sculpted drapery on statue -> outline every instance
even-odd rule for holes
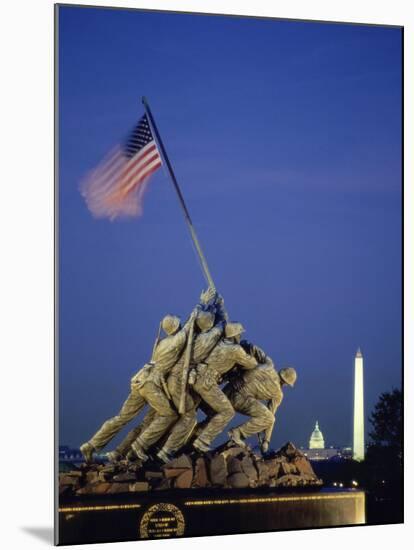
[[[157,337],[151,359],[131,379],[129,395],[117,415],[107,420],[89,440],[80,447],[87,463],[92,461],[94,452],[99,452],[131,421],[146,407],[147,411],[143,420],[131,431],[117,448],[106,455],[112,462],[126,457],[132,460],[137,459],[143,463],[151,456],[165,463],[169,462],[183,447],[190,444],[195,451],[202,454],[208,452],[213,442],[227,427],[237,412],[249,417],[246,422],[229,430],[230,441],[237,445],[246,446],[245,440],[254,435],[258,435],[263,454],[268,451],[274,423],[275,413],[283,398],[282,387],[285,383],[293,387],[297,374],[291,367],[277,372],[270,357],[260,348],[240,339],[244,329],[240,323],[230,322],[222,298],[212,287],[200,295],[200,301],[182,326],[179,317],[171,315],[164,316],[160,326],[165,334],[163,338]],[[197,425],[197,410],[204,411],[205,419]]]

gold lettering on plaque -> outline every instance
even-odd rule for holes
[[[143,515],[140,524],[140,538],[161,538],[178,537],[184,535],[185,525],[184,517],[180,509],[175,505],[167,503],[160,503],[151,506]]]

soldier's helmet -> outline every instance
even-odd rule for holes
[[[286,368],[283,368],[279,371],[279,375],[282,380],[287,384],[293,387],[295,383],[297,378],[297,374],[294,368],[290,367]]]
[[[210,329],[214,326],[215,316],[215,314],[210,311],[199,311],[196,318],[196,323],[200,330],[202,331],[206,331]]]
[[[180,320],[178,317],[171,315],[166,315],[163,319],[161,325],[164,331],[169,335],[176,333],[180,326]]]
[[[225,327],[225,337],[227,338],[231,338],[239,335],[243,333],[245,330],[242,324],[240,323],[234,322],[230,322],[232,323],[227,323]]]

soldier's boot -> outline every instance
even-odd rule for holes
[[[126,455],[126,459],[129,461],[135,461],[137,457],[135,453],[131,448],[127,453]]]
[[[245,442],[242,438],[242,433],[240,429],[238,428],[232,428],[228,433],[230,440],[238,446],[242,447],[246,447],[247,446]]]
[[[114,463],[119,462],[122,458],[122,454],[115,450],[107,453],[106,454],[107,459],[108,457],[109,462]]]
[[[143,462],[147,461],[149,457],[148,456],[145,452],[143,448],[141,446],[138,441],[136,441],[132,443],[131,447],[137,457]]]
[[[202,453],[205,453],[210,451],[210,447],[199,438],[198,438],[193,441],[192,446],[198,451]]]
[[[171,454],[167,452],[163,447],[157,454],[157,457],[165,464],[166,464],[172,460],[172,458]]]
[[[85,462],[90,463],[93,461],[93,455],[96,450],[93,445],[90,442],[86,442],[80,446],[80,451],[82,454],[85,460]]]

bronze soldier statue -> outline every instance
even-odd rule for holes
[[[240,337],[245,328],[239,323],[226,323],[224,337],[216,346],[205,361],[198,364],[195,370],[195,379],[192,388],[214,413],[203,426],[201,431],[191,445],[200,452],[209,452],[212,441],[219,435],[234,416],[235,412],[231,403],[220,387],[224,377],[236,364],[245,369],[254,369],[258,363],[256,359],[244,351],[240,344]]]
[[[164,450],[157,454],[164,462],[168,462],[170,453],[174,452],[184,445],[196,424],[196,412],[200,400],[199,396],[188,390],[187,384],[183,384],[184,354],[182,354],[177,362],[172,368],[167,380],[167,386],[163,388],[164,394],[171,399],[173,407],[178,411],[183,392],[185,392],[185,409],[173,426],[164,445]],[[200,333],[195,335],[191,352],[191,366],[204,359],[212,350],[222,335],[227,314],[224,308],[224,302],[221,296],[211,289],[207,289],[200,297],[202,308],[198,310],[195,323]],[[107,453],[108,460],[115,462],[125,457],[132,457],[137,455],[131,449],[138,436],[150,426],[157,414],[154,408],[150,408],[141,423],[131,430],[114,451]]]
[[[197,409],[200,403],[200,396],[184,385],[182,376],[183,362],[182,357],[172,369],[168,381],[168,390],[177,409],[178,409],[181,395],[185,391],[185,409],[178,420],[174,425],[165,443],[157,455],[163,462],[168,462],[172,454],[179,450],[187,441],[197,423]],[[224,302],[221,296],[216,295],[215,300],[209,310],[200,312],[197,317],[196,323],[200,331],[194,340],[191,357],[191,368],[206,360],[215,347],[222,336],[227,316],[224,306]]]
[[[131,387],[130,392],[119,413],[111,419],[107,420],[90,440],[81,445],[80,449],[87,463],[92,461],[94,453],[105,447],[114,436],[142,410],[147,403],[161,413],[160,423],[163,429],[171,424],[177,416],[163,390],[165,384],[164,375],[177,361],[185,345],[190,326],[194,319],[196,309],[182,328],[178,317],[170,315],[165,316],[161,323],[162,328],[166,334],[166,337],[156,342],[151,361],[145,365],[131,380]],[[205,299],[205,293],[202,293],[201,297]]]
[[[261,441],[261,453],[267,453],[275,421],[275,414],[283,398],[282,386],[286,384],[293,387],[297,377],[295,369],[291,368],[284,368],[277,372],[270,357],[265,357],[265,360],[254,369],[241,373],[224,388],[224,392],[228,397],[232,405],[236,411],[250,417],[247,421],[229,431],[229,438],[238,445],[245,446],[245,439],[255,434],[259,435],[263,431],[263,437]]]
[[[173,445],[177,439],[182,439],[187,431],[187,427],[191,421],[189,416],[183,414],[179,419],[177,414],[182,396],[184,397],[184,404],[188,407],[192,407],[191,398],[187,391],[186,384],[183,379],[184,355],[182,355],[175,365],[167,368],[155,364],[154,374],[158,375],[156,371],[162,369],[163,377],[168,377],[168,381],[157,393],[153,393],[153,398],[154,405],[150,405],[154,412],[150,412],[144,420],[145,427],[131,444],[132,449],[138,458],[144,461],[148,459],[147,450],[163,437],[172,424],[178,420],[178,428],[174,430],[175,425],[171,432]],[[194,342],[190,342],[190,355],[204,357],[209,354],[219,339],[223,330],[222,317],[224,313],[219,313],[220,322],[214,326],[215,316],[214,311],[204,310],[199,306],[194,317],[197,327],[203,332],[194,338]],[[166,418],[162,408],[155,406],[156,400],[163,401],[170,400],[169,408],[174,411],[174,415]],[[214,297],[216,293],[214,289],[209,288],[206,292],[202,294],[201,301],[206,306]],[[167,456],[169,446],[162,453],[160,450],[160,459],[168,461]],[[222,307],[217,303],[217,307]]]
[[[262,453],[267,451],[275,420],[274,415],[283,398],[282,387],[285,383],[293,386],[296,379],[296,371],[290,368],[284,369],[277,373],[270,358],[259,348],[246,342],[240,342],[241,334],[244,330],[241,323],[229,323],[223,300],[212,287],[201,294],[200,302],[182,328],[179,318],[171,315],[165,316],[160,325],[167,335],[161,340],[157,337],[151,360],[131,380],[131,391],[117,416],[106,421],[94,436],[80,447],[86,461],[92,461],[94,451],[100,450],[131,420],[148,404],[149,410],[141,424],[131,431],[115,451],[108,453],[108,458],[113,461],[132,454],[146,462],[148,449],[161,440],[163,444],[157,455],[165,463],[189,441],[197,422],[197,409],[201,408],[208,416],[198,427],[192,445],[198,452],[207,452],[212,442],[223,430],[237,412],[250,416],[249,420],[229,432],[230,439],[239,445],[245,445],[244,440],[254,434],[265,433],[261,445]],[[230,379],[223,391],[219,385]]]

